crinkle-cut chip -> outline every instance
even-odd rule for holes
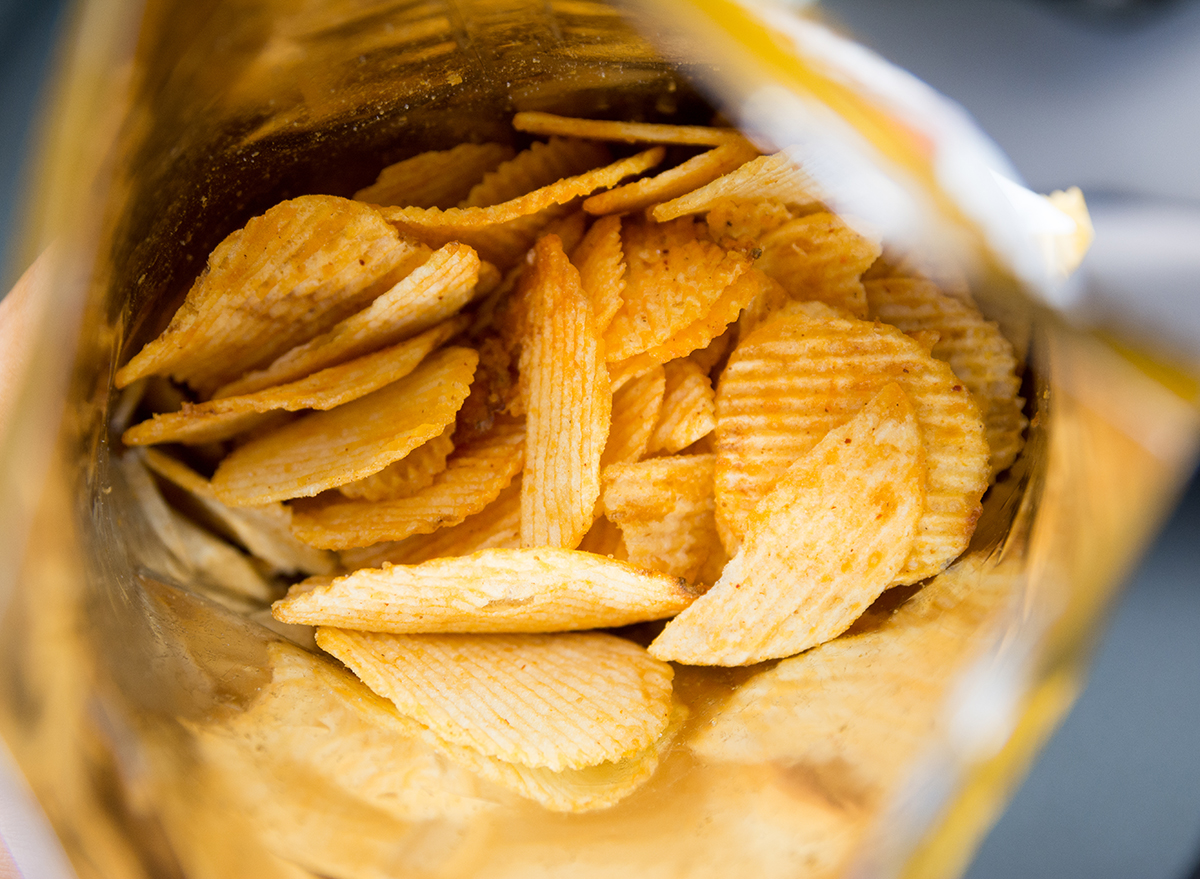
[[[747,140],[734,140],[689,159],[678,165],[653,177],[645,178],[587,198],[583,204],[583,210],[594,215],[616,214],[638,211],[688,193],[739,167],[759,155],[758,150]]]
[[[816,182],[801,167],[797,160],[785,151],[751,160],[729,173],[689,193],[655,207],[652,213],[654,221],[665,222],[683,216],[708,211],[721,201],[728,199],[748,200],[769,198],[775,199],[790,208],[807,209],[814,207],[823,199]]]
[[[564,178],[572,177],[611,162],[611,153],[602,145],[572,138],[552,137],[547,143],[537,142],[485,175],[481,181],[457,207],[484,207],[503,203],[554,183]]]
[[[866,297],[860,277],[881,254],[880,242],[862,237],[830,212],[819,212],[794,219],[764,235],[761,241],[762,254],[755,265],[785,288],[790,296],[798,300],[817,300],[842,308],[860,319],[867,316]]]
[[[757,291],[742,311],[738,319],[736,332],[739,338],[746,336],[766,320],[785,307],[792,301],[783,286],[756,267],[752,271],[753,278],[758,284]]]
[[[385,541],[399,541],[415,534],[424,534],[461,523],[470,515],[480,512],[495,499],[521,469],[524,453],[524,429],[521,425],[498,424],[490,433],[457,449],[447,461],[447,466],[428,487],[409,497],[375,502],[353,501],[314,502],[310,505],[297,505],[293,518],[293,533],[306,544],[328,549],[344,549],[367,546]]]
[[[746,199],[724,198],[715,202],[707,212],[706,220],[711,238],[726,247],[750,250],[756,247],[764,235],[793,219],[793,215],[784,204],[774,198]]]
[[[151,471],[186,492],[197,502],[217,528],[239,543],[254,557],[265,563],[273,573],[319,575],[332,573],[338,566],[337,559],[330,553],[313,548],[297,540],[291,533],[291,510],[279,503],[254,507],[232,508],[218,501],[208,480],[181,462],[151,447],[143,452],[145,464]]]
[[[486,549],[467,556],[437,559],[414,565],[392,565],[358,570],[312,589],[300,587],[273,605],[273,616],[283,622],[380,632],[409,633],[540,633],[610,627],[670,617],[687,607],[696,598],[683,580],[589,553],[544,548]]]
[[[924,456],[915,410],[898,384],[889,384],[847,423],[829,432],[811,451],[796,461],[755,509],[742,544],[715,585],[689,608],[669,623],[648,649],[658,658],[698,665],[746,665],[793,655],[842,634],[893,581],[909,555],[923,507]]]
[[[544,227],[542,234],[554,234],[561,240],[564,252],[570,256],[580,244],[588,228],[589,217],[580,210],[574,210],[564,216],[554,219]]]
[[[585,119],[552,115],[548,113],[530,111],[515,114],[512,123],[514,129],[537,135],[557,135],[605,141],[669,144],[717,147],[730,142],[743,140],[742,135],[736,129],[725,128]]]
[[[513,371],[512,359],[497,336],[487,335],[476,339],[476,348],[480,355],[480,362],[472,383],[471,391],[458,414],[455,441],[464,443],[486,434],[509,409],[514,398],[518,395],[517,384]]]
[[[305,196],[280,203],[230,235],[211,253],[207,265],[164,332],[146,346],[116,373],[115,382],[119,388],[144,375],[168,375],[206,394],[324,330],[363,306],[394,283],[394,275],[410,268],[417,246],[402,239],[374,208],[351,200],[327,196]]]
[[[737,333],[737,326],[731,326],[704,346],[686,355],[696,363],[706,375],[712,376],[719,365],[723,363],[733,348]]]
[[[466,395],[479,356],[473,349],[452,347],[431,354],[410,374],[377,391],[329,411],[312,413],[237,448],[219,464],[211,483],[218,499],[232,506],[251,506],[300,497],[308,497],[374,473],[441,433],[453,420]]]
[[[716,472],[717,521],[727,549],[732,553],[744,533],[756,504],[769,492],[783,472],[831,430],[846,422],[890,382],[898,382],[914,406],[926,452],[926,504],[910,556],[896,580],[897,584],[916,582],[938,572],[966,548],[981,510],[980,500],[988,481],[988,450],[978,410],[968,391],[946,364],[933,358],[914,340],[892,326],[837,317],[826,305],[795,302],[741,341],[723,373],[717,389]]]
[[[600,460],[602,469],[610,464],[636,461],[645,456],[662,407],[666,385],[666,376],[662,366],[656,365],[646,372],[624,383],[613,394],[611,423],[608,438]]]
[[[356,200],[378,205],[448,208],[460,203],[485,174],[513,156],[512,147],[493,143],[477,144],[463,143],[449,150],[425,152],[388,166],[381,171],[375,183],[355,193]]]
[[[291,381],[407,339],[456,315],[472,298],[479,278],[480,260],[473,250],[465,245],[454,243],[440,249],[364,309],[340,322],[327,332],[291,349],[262,370],[252,372],[218,389],[213,397],[219,398],[243,394]]]
[[[599,489],[600,459],[608,436],[612,407],[612,395],[602,339],[597,331],[591,305],[582,288],[577,271],[562,252],[558,238],[545,235],[536,245],[533,262],[521,279],[531,304],[529,335],[522,347],[520,369],[528,435],[522,491],[521,529],[522,545],[574,548],[591,525]]]
[[[296,411],[308,409],[329,410],[365,396],[413,372],[431,351],[464,328],[465,318],[455,318],[412,339],[342,364],[325,369],[294,382],[244,395],[211,400],[198,404],[185,404],[179,411],[157,415],[126,430],[121,439],[127,445],[144,445],[168,442],[196,444],[222,440],[264,424],[264,414],[277,410]]]
[[[439,528],[429,534],[415,534],[400,541],[388,542],[365,548],[344,550],[340,555],[342,565],[347,571],[367,567],[380,567],[385,563],[412,565],[438,558],[461,556],[491,548],[517,548],[520,544],[519,526],[521,477],[518,473],[507,487],[490,503],[458,524]]]
[[[933,282],[915,279],[893,278],[868,282],[867,293],[871,316],[914,336],[922,332],[933,332],[938,335],[931,352],[935,358],[947,362],[973,395],[983,417],[990,454],[990,470],[993,478],[1012,464],[1021,449],[1027,420],[1023,414],[1024,400],[1020,395],[1019,365],[1012,346],[1004,337],[995,323],[985,320],[978,310],[944,293]]]
[[[358,500],[375,501],[406,498],[431,485],[437,475],[446,469],[447,458],[454,449],[453,436],[455,427],[451,424],[441,434],[418,447],[404,457],[372,475],[337,487],[338,492],[346,497]]]
[[[571,256],[573,264],[578,268],[582,286],[591,302],[598,331],[604,334],[622,303],[622,296],[625,286],[626,265],[621,240],[621,218],[616,216],[601,218],[594,223]]]
[[[592,526],[581,541],[578,550],[623,561],[629,561],[621,529],[604,516],[597,517]]]
[[[715,399],[710,379],[696,363],[687,357],[665,363],[665,387],[660,413],[645,452],[652,455],[659,452],[676,453],[711,432],[715,426]]]
[[[645,749],[664,732],[670,715],[673,669],[630,641],[599,633],[455,635],[397,635],[321,628],[317,634],[318,644],[348,665],[373,691],[392,700],[401,713],[414,718],[445,740],[509,762],[557,770],[576,769],[622,759]]]
[[[602,501],[605,516],[621,528],[629,561],[636,565],[682,578],[689,582],[696,582],[711,552],[720,547],[714,516],[713,455],[688,455],[657,458],[635,463],[613,465],[604,470]]]
[[[771,281],[759,271],[751,270],[742,273],[740,277],[722,291],[707,313],[662,343],[624,360],[610,363],[610,374],[626,376],[638,375],[655,365],[688,355],[692,352],[705,347],[713,340],[725,332],[727,327],[737,319],[742,310],[762,294],[764,283]]]
[[[656,224],[625,221],[622,225],[622,238],[627,270],[622,306],[615,314],[605,334],[608,361],[622,361],[661,345],[706,315],[723,292],[751,266],[745,255],[726,251],[707,239],[701,226],[688,217],[670,223]]]

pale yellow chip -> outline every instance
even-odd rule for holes
[[[747,199],[724,198],[717,201],[707,211],[706,220],[711,238],[727,248],[750,250],[758,246],[764,235],[793,219],[793,215],[783,203],[773,198]]]
[[[625,286],[626,266],[620,233],[622,220],[616,216],[601,218],[592,225],[576,250],[571,254],[572,262],[578,268],[583,289],[590,299],[598,331],[604,334],[622,303],[622,296]]]
[[[513,117],[512,124],[515,130],[537,135],[557,135],[605,141],[652,143],[718,147],[729,142],[742,140],[742,136],[736,129],[711,127],[596,120],[558,116],[542,112],[519,112]]]
[[[520,370],[528,435],[522,491],[521,532],[523,546],[575,547],[592,523],[595,504],[599,494],[600,459],[607,439],[612,408],[612,394],[605,359],[605,349],[577,272],[562,252],[558,238],[548,235],[537,242],[533,262],[521,280],[531,305],[528,337],[522,346]]]
[[[622,383],[613,395],[611,423],[607,442],[601,457],[601,468],[610,464],[636,461],[645,456],[662,408],[666,383],[666,376],[662,366],[655,365],[649,370]]]
[[[724,370],[717,389],[716,466],[717,520],[726,547],[732,552],[748,526],[753,510],[787,468],[833,429],[848,421],[888,383],[898,382],[914,406],[926,452],[926,506],[910,556],[897,578],[898,583],[916,582],[938,572],[966,548],[981,510],[980,500],[988,481],[988,451],[982,421],[968,391],[946,364],[929,356],[920,344],[892,326],[838,317],[822,303],[797,303],[797,311],[783,310],[741,341]]]
[[[465,327],[465,318],[448,321],[414,338],[336,366],[327,368],[300,380],[245,395],[211,400],[198,404],[185,403],[179,411],[157,415],[126,430],[121,437],[125,445],[144,445],[169,442],[196,444],[223,440],[264,424],[265,414],[275,411],[329,410],[365,396],[413,372],[429,353]]]
[[[781,152],[748,161],[737,169],[689,193],[655,207],[651,215],[656,221],[663,222],[683,216],[707,211],[723,200],[730,199],[746,200],[763,199],[775,199],[789,208],[810,210],[823,199],[815,182],[787,152]]]
[[[713,389],[709,378],[698,364],[689,358],[681,358],[665,363],[665,389],[660,413],[646,448],[648,455],[662,452],[676,453],[712,432],[715,426],[715,401]]]
[[[486,549],[467,556],[431,560],[417,565],[387,565],[378,569],[363,569],[310,589],[303,582],[272,608],[274,617],[283,622],[370,631],[404,633],[453,633],[554,632],[619,626],[673,616],[691,603],[695,596],[679,577],[655,573],[590,553],[550,548]]]
[[[466,395],[479,355],[472,349],[452,347],[431,354],[412,373],[373,393],[328,411],[312,413],[239,447],[220,463],[212,480],[216,498],[232,506],[253,506],[286,499],[310,496],[377,472],[442,432],[453,420]]]
[[[931,355],[946,362],[972,393],[983,417],[990,454],[990,470],[993,478],[1012,464],[1023,446],[1023,433],[1028,422],[1023,414],[1024,400],[1020,395],[1019,364],[1012,346],[994,323],[984,319],[977,309],[944,293],[933,282],[915,279],[893,278],[868,282],[867,293],[871,316],[893,325],[915,337],[922,332],[937,333]]]
[[[594,215],[614,214],[634,212],[688,193],[739,167],[758,156],[759,152],[748,140],[733,140],[686,161],[653,177],[645,178],[587,198],[583,204],[583,210]]]
[[[584,767],[622,759],[646,748],[664,732],[670,715],[673,670],[630,641],[598,633],[487,635],[404,635],[319,629],[317,643],[349,666],[372,690],[392,700],[401,713],[413,717],[443,739],[509,762],[558,770]]]
[[[766,233],[760,240],[761,254],[755,265],[781,284],[792,298],[802,301],[820,301],[839,308],[860,319],[867,316],[866,296],[860,277],[882,253],[880,243],[860,235],[831,213],[819,212],[794,219]]]
[[[613,465],[604,469],[602,501],[605,517],[621,528],[628,559],[631,563],[682,578],[689,582],[697,582],[709,556],[720,548],[714,517],[713,455],[688,455],[657,458],[635,463]]]
[[[226,238],[211,254],[207,265],[165,331],[146,346],[116,373],[115,384],[120,388],[145,375],[169,375],[205,394],[248,371],[269,362],[296,344],[321,333],[392,285],[394,274],[407,273],[417,249],[399,236],[374,208],[350,200],[327,196],[305,196],[278,204]]]
[[[254,371],[218,389],[214,396],[218,398],[239,395],[291,381],[407,339],[453,316],[474,297],[482,263],[467,245],[449,244],[437,251],[364,309],[340,322],[328,331],[288,351],[262,370]]]
[[[455,425],[449,425],[442,433],[418,447],[404,457],[372,475],[338,487],[338,492],[346,497],[358,500],[373,501],[389,500],[409,497],[432,484],[436,476],[446,469],[447,458],[454,450],[453,435]]]
[[[354,199],[377,205],[448,208],[460,203],[485,174],[513,156],[513,150],[505,145],[492,143],[478,144],[465,143],[448,150],[426,152],[390,165],[382,170],[374,184],[355,193]]]
[[[495,499],[522,468],[525,432],[521,425],[498,424],[487,434],[459,447],[447,461],[446,469],[436,476],[431,485],[409,497],[375,502],[349,501],[316,502],[295,508],[292,531],[306,543],[323,548],[338,549],[367,546],[384,541],[400,541],[412,535],[428,533],[463,522],[465,518],[481,511]]]
[[[575,176],[611,162],[611,154],[601,145],[578,139],[554,137],[547,143],[537,142],[485,175],[483,179],[457,207],[484,207],[502,203],[555,183],[564,178]]]
[[[793,655],[842,634],[896,578],[909,555],[924,506],[924,459],[920,432],[913,407],[898,384],[891,383],[847,423],[829,432],[813,449],[789,467],[753,512],[742,545],[714,586],[665,628],[648,649],[658,658],[698,665],[747,665]]]
[[[707,239],[703,225],[687,217],[669,223],[659,224],[625,221],[622,225],[622,241],[627,268],[622,307],[617,311],[605,333],[607,359],[616,363],[662,345],[697,321],[703,319],[723,292],[751,266],[746,255],[726,251]]]
[[[628,555],[621,530],[605,516],[599,515],[595,520],[591,528],[581,541],[578,550],[623,561],[628,561]]]

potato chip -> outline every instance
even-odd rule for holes
[[[114,382],[120,388],[145,375],[170,375],[205,394],[327,329],[393,284],[393,275],[407,270],[417,251],[370,206],[332,196],[305,196],[281,203],[226,238],[211,254],[208,264],[165,331],[118,370]]]
[[[895,278],[868,282],[867,293],[871,315],[915,337],[922,332],[933,332],[938,335],[931,349],[932,356],[946,362],[972,393],[983,417],[990,454],[990,470],[993,478],[1013,463],[1023,444],[1022,436],[1027,423],[1023,413],[1024,399],[1020,397],[1019,365],[1012,347],[995,323],[986,321],[976,309],[944,293],[932,282],[915,279]]]
[[[482,510],[495,499],[521,468],[524,455],[524,430],[520,425],[498,424],[490,433],[457,449],[447,461],[447,468],[436,476],[431,485],[409,497],[375,502],[357,501],[316,502],[295,508],[292,532],[305,543],[326,549],[344,549],[388,541],[398,541],[415,534],[427,533],[462,522],[465,518]]]
[[[718,147],[729,142],[743,140],[742,135],[736,129],[584,119],[558,116],[541,112],[519,112],[512,118],[513,129],[537,135],[558,135],[604,141],[634,142]]]
[[[405,340],[452,317],[472,299],[479,278],[480,262],[477,255],[466,245],[450,244],[439,250],[364,309],[340,322],[327,332],[291,349],[262,370],[252,372],[222,387],[213,395],[217,398],[239,395],[291,381]]]
[[[655,365],[646,372],[623,383],[613,394],[611,423],[608,437],[601,459],[601,469],[611,464],[637,461],[646,455],[662,407],[666,385],[666,376],[662,366]]]
[[[621,220],[616,216],[602,218],[596,221],[584,237],[578,249],[571,254],[572,262],[578,268],[582,286],[591,303],[598,332],[604,334],[622,303],[622,296],[625,286],[626,267],[620,234]]]
[[[629,561],[634,564],[696,582],[713,548],[719,547],[714,514],[713,471],[714,455],[690,455],[657,458],[635,463],[613,465],[604,469],[602,501],[605,517],[620,527]]]
[[[828,433],[813,449],[789,467],[753,512],[742,545],[715,585],[689,608],[669,623],[648,649],[657,658],[701,665],[745,665],[792,655],[841,635],[896,578],[912,550],[916,528],[924,508],[924,458],[916,415],[899,384],[889,384],[848,422]]]
[[[698,364],[688,358],[682,358],[665,363],[665,389],[660,413],[646,449],[648,455],[659,452],[676,453],[711,432],[715,426],[715,401],[711,382]]]
[[[347,498],[369,501],[391,500],[409,497],[432,484],[436,476],[446,469],[446,460],[454,448],[453,438],[454,426],[450,424],[441,434],[418,447],[404,457],[372,475],[337,487],[338,492]]]
[[[446,348],[431,355],[410,374],[373,393],[326,412],[316,412],[242,445],[220,463],[211,482],[218,499],[232,506],[251,506],[292,498],[310,496],[377,472],[446,429],[465,397],[479,356],[470,348]]]
[[[693,351],[686,355],[696,363],[706,375],[712,376],[724,362],[732,349],[737,335],[737,325],[732,325],[719,335],[714,338],[706,345]],[[783,300],[786,300],[786,294],[782,293]]]
[[[310,590],[303,583],[273,606],[273,616],[283,622],[394,633],[551,632],[610,627],[673,616],[691,603],[695,596],[678,577],[657,574],[590,553],[548,548],[528,549],[486,549],[467,556],[431,560],[417,565],[387,565],[380,569],[362,569]]]
[[[577,270],[568,261],[556,237],[546,236],[538,241],[533,261],[520,282],[531,302],[530,336],[522,347],[520,372],[527,420],[528,440],[522,489],[521,532],[523,545],[574,548],[591,525],[599,490],[599,462],[607,439],[612,408],[612,398],[603,344],[596,328],[589,301],[582,290]]]
[[[727,198],[716,201],[707,212],[706,220],[711,238],[728,249],[751,250],[758,247],[762,236],[795,218],[785,205],[773,198],[751,199],[747,200]]]
[[[528,148],[484,176],[482,180],[457,207],[484,207],[502,203],[555,183],[561,179],[574,176],[611,162],[611,154],[601,145],[571,138],[552,137],[548,143],[535,142]]]
[[[866,296],[860,277],[881,254],[880,242],[862,237],[834,215],[827,212],[819,212],[794,219],[765,234],[761,240],[762,253],[755,265],[781,284],[792,298],[803,301],[816,300],[843,309],[858,319],[867,316]]]
[[[445,740],[509,762],[560,770],[619,760],[646,748],[663,733],[670,715],[672,668],[630,641],[598,633],[487,635],[400,635],[319,628],[317,643],[352,669],[371,689],[392,701],[401,713],[414,718]]]
[[[747,285],[752,282],[757,284],[756,291],[746,304],[738,318],[735,335],[740,338],[748,335],[763,322],[792,302],[787,292],[778,282],[768,276],[756,267],[749,274],[746,280]]]
[[[601,515],[596,517],[591,528],[584,536],[579,545],[578,550],[623,561],[628,561],[628,554],[621,530],[605,516]]]
[[[431,351],[464,328],[465,318],[454,318],[412,339],[339,365],[330,367],[300,380],[241,396],[221,398],[198,404],[186,404],[176,412],[157,415],[126,430],[122,436],[125,445],[143,445],[168,442],[196,444],[222,440],[262,425],[265,413],[275,410],[297,411],[307,409],[328,410],[365,396],[411,373]]]
[[[448,208],[460,203],[485,174],[513,156],[513,150],[506,145],[491,143],[479,144],[463,143],[449,150],[425,152],[385,167],[372,185],[356,192],[354,199],[376,205]]]
[[[686,215],[705,212],[723,200],[775,199],[790,208],[802,210],[814,208],[823,198],[815,182],[786,151],[748,161],[737,169],[689,193],[655,207],[652,213],[653,219],[659,222],[666,222]]]
[[[758,156],[759,152],[750,142],[743,140],[733,140],[690,159],[653,177],[642,179],[587,198],[583,204],[583,210],[594,215],[614,214],[634,212],[688,193],[730,172]]]
[[[968,391],[945,364],[930,357],[919,344],[894,327],[833,316],[829,308],[820,303],[798,303],[795,312],[783,311],[741,342],[726,367],[717,390],[716,471],[717,523],[731,553],[747,527],[753,509],[787,468],[832,429],[846,422],[888,383],[898,382],[914,406],[926,452],[926,505],[911,554],[896,583],[916,582],[938,572],[965,549],[981,509],[979,501],[987,485],[988,453],[981,419]]]
[[[622,239],[627,268],[622,307],[617,311],[604,336],[609,361],[620,362],[661,345],[705,316],[719,297],[751,264],[746,256],[726,251],[706,239],[701,226],[687,217],[665,225],[625,221],[622,225]]]

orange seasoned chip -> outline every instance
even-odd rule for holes
[[[555,632],[618,626],[673,616],[689,605],[696,596],[679,577],[652,572],[589,552],[544,548],[487,549],[465,556],[432,560],[415,565],[394,565],[363,569],[311,588],[303,582],[273,606],[273,616],[282,622],[382,632],[415,633]]]
[[[653,177],[645,178],[587,198],[583,204],[583,209],[590,214],[599,215],[634,212],[688,193],[739,167],[758,156],[758,152],[750,142],[743,140],[733,140],[686,161]]]
[[[270,413],[276,410],[295,411],[306,409],[328,410],[367,395],[411,373],[432,350],[463,329],[465,321],[458,317],[412,339],[324,370],[297,381],[242,396],[221,398],[198,404],[185,404],[176,412],[161,414],[127,429],[121,438],[128,445],[143,445],[168,442],[203,443],[225,439],[264,424]]]
[[[742,140],[742,136],[736,129],[698,126],[689,126],[586,119],[558,116],[541,112],[521,112],[514,115],[512,122],[514,129],[537,135],[559,135],[605,141],[633,142],[717,147],[730,142]]]
[[[724,198],[717,201],[708,209],[706,220],[711,238],[726,247],[748,250],[758,247],[761,239],[764,235],[793,219],[793,215],[783,203],[773,198],[747,199]]]
[[[449,425],[441,434],[418,447],[404,457],[372,475],[337,487],[338,492],[346,497],[359,500],[376,501],[408,497],[432,484],[436,476],[446,469],[447,458],[454,449],[453,437],[455,425]]]
[[[213,488],[219,500],[233,506],[252,506],[291,498],[311,496],[376,472],[441,433],[452,420],[466,395],[479,356],[471,349],[452,347],[434,353],[410,374],[373,393],[328,411],[313,413],[244,444],[222,461],[213,476]]]
[[[635,463],[613,465],[604,469],[602,501],[605,517],[621,528],[628,559],[631,563],[696,582],[713,550],[721,552],[714,516],[713,455],[685,455],[657,458]]]
[[[522,493],[521,532],[523,545],[574,548],[591,525],[599,488],[600,459],[607,439],[612,408],[612,395],[602,339],[597,331],[590,304],[582,288],[577,271],[567,259],[556,236],[545,236],[537,242],[533,261],[520,282],[531,304],[529,336],[522,347],[520,370],[527,422],[528,438]]]
[[[664,732],[671,712],[672,667],[649,656],[642,647],[622,639],[598,633],[487,635],[404,635],[319,629],[317,643],[349,666],[372,690],[392,700],[400,712],[417,720],[446,741],[510,762],[559,770],[585,767],[630,756],[650,745]]]
[[[663,403],[666,381],[666,377],[662,367],[656,365],[644,373],[625,382],[613,393],[612,414],[608,439],[601,457],[601,468],[610,464],[636,461],[645,456]]]
[[[736,331],[738,337],[745,337],[759,325],[789,304],[791,300],[786,290],[777,282],[756,267],[751,274],[758,287],[752,298],[747,302],[738,319]]]
[[[913,407],[898,384],[890,383],[848,422],[833,430],[781,475],[774,487],[755,508],[741,546],[715,585],[689,608],[669,623],[649,648],[657,658],[701,665],[746,665],[793,655],[842,634],[897,577],[910,553],[923,507],[925,470],[920,431]]]
[[[980,408],[990,451],[990,469],[993,477],[1011,465],[1022,448],[1022,437],[1027,421],[1023,415],[1024,399],[1020,397],[1019,365],[1011,343],[1003,336],[995,323],[988,321],[972,306],[944,293],[933,282],[916,279],[890,278],[868,282],[866,290],[871,315],[915,337],[922,333],[934,333],[931,355],[946,362],[971,392]]]
[[[401,238],[373,207],[331,196],[305,196],[281,203],[226,238],[210,255],[207,266],[164,332],[146,346],[116,373],[115,384],[120,388],[145,375],[169,375],[206,394],[250,369],[269,362],[292,346],[322,332],[392,285],[394,275],[408,270],[419,249]]]
[[[457,207],[484,207],[502,203],[555,183],[563,178],[575,176],[611,162],[611,154],[601,145],[573,138],[552,137],[548,143],[537,142],[485,175],[483,179]]]
[[[491,143],[479,144],[463,143],[449,150],[425,152],[388,166],[381,171],[375,183],[355,193],[355,200],[377,205],[448,208],[460,203],[485,174],[513,156],[513,150],[506,145]]]
[[[571,256],[573,264],[578,268],[583,289],[590,299],[598,331],[604,334],[622,303],[622,296],[625,286],[626,267],[620,234],[621,220],[616,216],[601,218],[595,222]]]
[[[326,332],[289,350],[264,369],[249,373],[217,390],[214,398],[241,395],[290,381],[407,339],[455,315],[473,296],[479,279],[481,264],[476,254],[466,245],[450,244],[437,251],[364,309],[343,320]]]
[[[860,277],[882,253],[879,241],[866,239],[829,212],[819,212],[791,220],[764,235],[760,243],[762,254],[755,265],[781,284],[791,297],[800,301],[820,301],[842,309],[854,317],[865,318],[867,314],[866,297]]]
[[[648,455],[660,452],[676,453],[710,433],[715,426],[715,401],[711,382],[699,365],[689,358],[681,358],[665,363],[665,389],[660,413],[646,449]]]
[[[367,546],[384,541],[399,541],[412,535],[434,532],[441,527],[455,525],[489,505],[520,471],[524,455],[524,430],[520,425],[498,424],[489,433],[456,449],[447,462],[446,469],[437,475],[429,486],[408,497],[374,502],[360,501],[317,501],[296,509],[293,519],[293,532],[304,542],[321,548],[342,549]]]
[[[910,557],[898,576],[897,583],[916,582],[938,572],[965,549],[981,509],[980,500],[988,479],[988,452],[981,419],[968,391],[946,364],[931,357],[914,339],[887,325],[838,317],[822,303],[796,303],[742,339],[722,374],[717,390],[716,473],[717,519],[726,548],[732,552],[746,530],[754,509],[792,462],[809,451],[828,432],[849,420],[888,383],[897,382],[914,405],[926,452],[926,507]]]
[[[748,161],[737,169],[689,193],[655,207],[652,214],[655,221],[664,222],[686,215],[705,212],[724,199],[752,200],[769,198],[777,200],[789,208],[808,209],[817,205],[822,199],[819,187],[795,159],[785,151]]]

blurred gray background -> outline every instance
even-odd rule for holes
[[[1099,308],[1126,309],[1133,296],[1147,328],[1169,327],[1172,345],[1200,344],[1200,3],[1135,3],[1118,0],[826,0],[825,7],[863,41],[965,106],[1014,162],[1031,187],[1042,192],[1077,184],[1085,190],[1097,224],[1097,243],[1086,265]],[[968,879],[1107,879],[1200,879],[1200,482],[1194,480],[1177,512],[1128,585],[1100,647],[1084,694],[979,852]],[[5,242],[4,278],[10,283],[24,267],[11,264],[13,231],[25,177],[22,169],[63,9],[63,0],[0,0],[0,240]]]

